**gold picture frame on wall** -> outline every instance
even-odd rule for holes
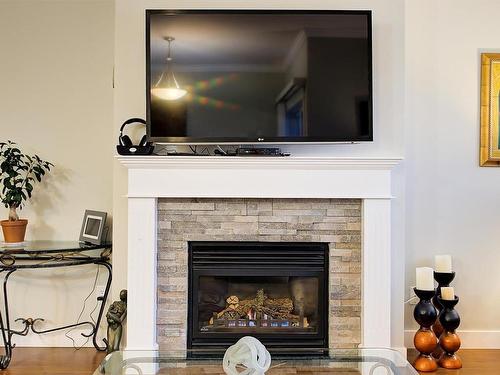
[[[480,89],[481,101],[480,124],[480,166],[500,166],[500,113],[499,109],[500,105],[500,53],[481,53],[481,85]]]

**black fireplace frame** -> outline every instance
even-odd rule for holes
[[[328,348],[329,312],[329,248],[328,243],[313,242],[251,242],[229,241],[189,241],[188,246],[188,312],[187,349],[214,348],[225,348],[233,344],[237,339],[246,334],[200,332],[196,325],[198,324],[198,308],[192,296],[198,293],[197,279],[201,276],[304,276],[318,277],[318,312],[322,318],[318,324],[318,330],[314,333],[254,334],[257,338],[270,348]],[[245,249],[248,256],[236,254],[237,250]],[[245,262],[246,271],[241,268],[241,257]],[[283,258],[283,252],[287,253],[287,257]],[[235,259],[230,258],[234,253]],[[221,261],[221,254],[225,260]]]

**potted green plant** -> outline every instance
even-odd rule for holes
[[[40,182],[45,175],[51,168],[53,164],[43,160],[37,155],[29,155],[25,154],[20,150],[15,142],[9,141],[5,142],[0,142],[0,188],[1,186],[0,200],[9,210],[8,220],[4,220],[0,221],[2,228],[5,242],[10,243],[23,242],[28,222],[26,219],[19,219],[17,209],[22,209],[24,202],[32,196],[33,186],[36,182]]]

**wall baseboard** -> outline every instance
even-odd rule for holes
[[[68,347],[70,348],[75,346],[78,347],[89,347],[93,348],[92,337],[88,340],[80,335],[80,332],[75,329],[67,334],[74,339],[74,343],[67,337],[65,335],[68,331],[61,331],[38,335],[31,332],[26,336],[21,336],[13,335],[13,343],[18,347],[62,347],[60,348]],[[104,347],[105,345],[102,338],[106,337],[106,332],[102,324],[97,334],[97,341],[100,346]],[[122,340],[123,343],[126,340]]]
[[[458,330],[462,345],[461,344],[461,349],[500,349],[500,330],[483,331],[477,330]],[[405,344],[407,348],[414,348],[413,342],[414,330],[405,330]]]
[[[68,339],[66,337],[46,340],[40,338],[33,334],[31,334],[31,337],[23,337],[22,341],[19,337],[13,336],[13,343],[16,344],[16,348],[21,347],[49,347],[70,348],[74,347],[73,343]],[[84,344],[78,340],[75,345],[78,347],[83,347],[94,348],[92,341],[90,341]],[[105,345],[102,341],[98,341],[101,345]],[[15,354],[15,349],[13,351]]]

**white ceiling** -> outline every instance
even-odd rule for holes
[[[179,14],[175,15],[157,14],[151,16],[151,61],[153,65],[164,63],[167,52],[167,43],[162,39],[166,36],[172,36],[176,38],[172,45],[172,55],[177,67],[183,64],[196,65],[250,65],[281,66],[289,50],[302,33],[309,35],[317,35],[341,37],[364,37],[366,33],[366,23],[364,15],[280,15],[270,14],[266,15],[238,14]]]

